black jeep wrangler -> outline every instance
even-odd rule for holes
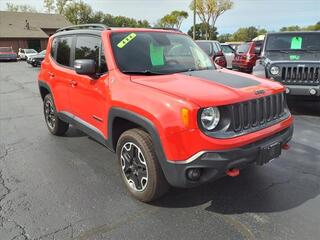
[[[266,36],[265,42],[262,51],[260,60],[256,61],[256,65],[253,69],[253,74],[257,76],[269,78],[280,82],[287,87],[286,93],[290,95],[303,96],[320,96],[320,31],[313,32],[293,32],[271,33]],[[261,49],[255,49],[255,51],[259,51]]]

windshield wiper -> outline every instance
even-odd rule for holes
[[[289,51],[277,49],[272,49],[270,50],[266,50],[268,53],[268,51],[271,52],[277,52],[284,53],[288,54],[289,52]]]
[[[130,74],[145,75],[164,75],[165,73],[156,72],[149,70],[146,70],[142,71],[121,71],[126,74]]]

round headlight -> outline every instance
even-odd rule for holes
[[[201,123],[204,129],[209,130],[209,131],[214,129],[218,125],[220,118],[220,113],[218,108],[214,107],[204,108],[201,114]]]
[[[270,73],[273,75],[278,75],[280,72],[280,68],[277,66],[272,66],[270,70]]]

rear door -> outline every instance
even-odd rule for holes
[[[107,124],[107,115],[109,99],[108,74],[104,51],[102,47],[101,37],[95,35],[84,34],[80,35],[77,35],[75,41],[75,60],[80,59],[93,59],[96,63],[97,76],[95,77],[77,74],[74,70],[71,87],[70,96],[72,108],[72,112],[78,120],[79,120],[85,125],[96,132],[98,132],[102,135],[105,135]]]
[[[74,43],[74,37],[71,35],[65,35],[67,36],[55,37],[52,41],[52,45],[50,55],[50,64],[49,64],[46,78],[49,79],[50,85],[53,95],[56,107],[58,112],[65,112],[70,113],[71,111],[70,99],[69,95],[70,89],[70,81],[73,75],[73,66],[72,47]]]

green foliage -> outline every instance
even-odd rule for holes
[[[72,2],[66,6],[66,7],[64,10],[64,14],[67,19],[72,23],[75,24],[79,24],[86,23],[90,22],[91,16],[93,15],[93,11],[90,5],[86,4],[81,0],[77,2]]]
[[[283,27],[279,30],[282,32],[289,31],[319,31],[320,29],[320,21],[318,22],[314,25],[310,25],[305,27],[301,27],[296,25],[297,26],[291,26]]]
[[[69,3],[70,3],[74,0],[56,0],[55,3],[56,3],[55,5],[56,13],[59,14],[64,14],[65,10]]]
[[[179,11],[175,10],[177,11],[172,11],[171,13],[166,15],[160,19],[156,25],[156,27],[167,27],[180,29],[183,21],[185,19],[188,17],[188,13],[184,11]]]
[[[256,27],[250,26],[252,27],[243,28],[239,28],[232,36],[232,41],[250,41],[254,38],[260,35],[262,35],[266,34],[267,31],[264,29],[257,29]]]
[[[222,34],[218,36],[217,40],[221,43],[223,43],[233,41],[232,34]]]
[[[204,23],[194,25],[197,27],[195,28],[196,38],[194,39],[199,40],[216,40],[218,35],[217,28],[215,27],[208,26],[208,25]],[[188,32],[188,35],[192,37],[193,35],[193,25]],[[208,36],[207,33],[207,29],[208,31]]]
[[[33,7],[27,4],[20,4],[22,5],[10,3],[6,3],[6,9],[7,11],[16,12],[35,12],[33,13],[38,12],[36,11],[38,10]]]

